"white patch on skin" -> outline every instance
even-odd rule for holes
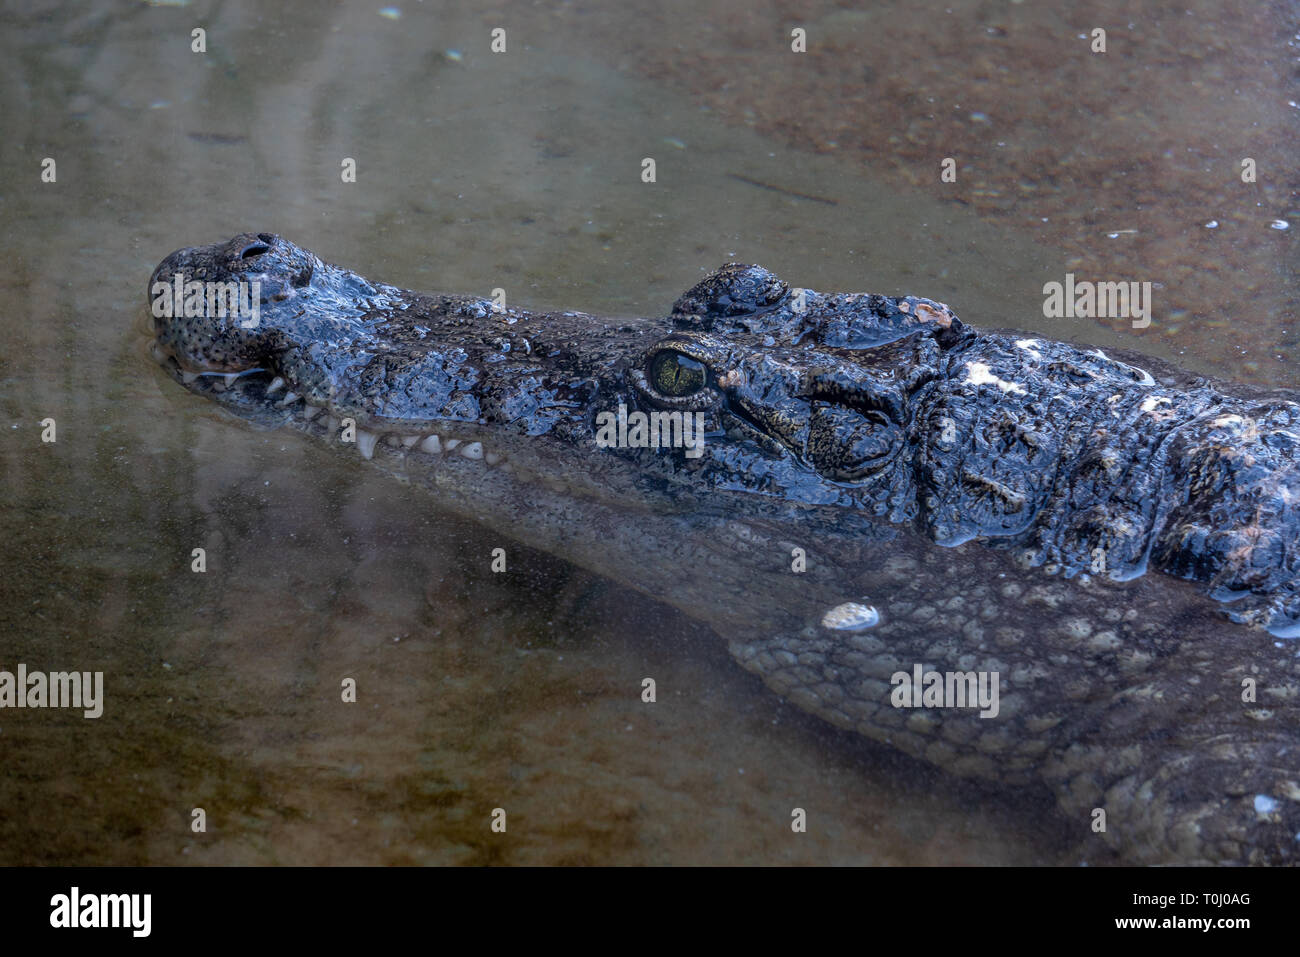
[[[1118,368],[1126,370],[1134,375],[1137,382],[1142,385],[1155,385],[1155,379],[1145,370],[1110,358],[1100,349],[1094,349],[1091,354]]]
[[[878,611],[873,607],[854,602],[846,602],[827,611],[822,618],[822,626],[831,630],[854,631],[866,630],[876,625],[880,619]]]
[[[1257,794],[1254,799],[1254,809],[1259,816],[1264,817],[1276,813],[1279,809],[1281,805],[1277,800],[1267,795]]]
[[[1163,404],[1170,404],[1171,400],[1167,397],[1163,396],[1150,396],[1144,400],[1141,406],[1141,411],[1148,413],[1154,412],[1158,405]]]
[[[991,373],[988,364],[973,362],[965,366],[968,376],[964,384],[980,385],[985,384],[994,384],[1005,392],[1019,394],[1026,394],[1027,390],[1020,384],[1004,380]]]
[[[1240,416],[1235,414],[1227,414],[1216,419],[1210,424],[1214,427],[1221,428],[1231,425],[1240,425],[1244,423],[1244,419]]]
[[[1038,349],[1039,341],[1035,339],[1022,339],[1015,341],[1015,345],[1029,353],[1036,360],[1041,360],[1042,356]]]

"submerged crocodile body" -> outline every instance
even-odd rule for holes
[[[1138,366],[1060,342],[974,330],[931,299],[795,291],[761,267],[727,264],[684,294],[665,319],[612,320],[579,313],[529,314],[471,296],[424,295],[365,280],[269,233],[173,252],[150,279],[158,357],[179,381],[246,419],[327,439],[434,492],[442,505],[666,601],[714,627],[741,663],[798,706],[963,776],[1051,785],[1064,812],[1132,862],[1300,862],[1300,586],[1300,410],[1296,394],[1212,383],[1151,360]],[[906,696],[910,677],[930,672],[993,676],[994,707],[934,707]],[[214,314],[186,291],[193,282],[258,284],[256,321]]]

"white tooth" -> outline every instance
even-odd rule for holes
[[[227,388],[234,384],[236,380],[240,377],[239,373],[228,373],[223,376],[225,384]]]
[[[481,442],[467,442],[460,450],[460,454],[468,459],[477,460],[481,460],[484,454]]]
[[[184,384],[189,385],[194,383],[199,377],[197,373],[186,371],[182,371],[181,374]]]
[[[323,410],[322,407],[306,403],[304,407],[304,414],[307,421],[310,422],[314,420],[320,415]]]
[[[491,466],[495,466],[501,462],[501,457],[498,453],[490,451],[484,452],[484,459],[487,464]]]
[[[379,436],[375,433],[358,430],[356,436],[357,445],[362,455],[366,459],[371,459]]]
[[[285,386],[285,381],[282,377],[276,376],[267,387],[266,392],[268,396],[273,394]]]
[[[288,406],[297,400],[299,397],[296,392],[289,391],[278,404],[279,407],[283,408]]]
[[[460,444],[460,440],[454,439],[447,439],[443,444],[445,449],[448,451],[454,450],[456,446]]]
[[[442,450],[441,448],[439,436],[435,434],[426,437],[421,442],[419,447],[423,451],[430,454],[440,454]]]
[[[401,443],[404,447],[409,449],[419,442],[421,437],[418,435],[406,435],[401,438]]]

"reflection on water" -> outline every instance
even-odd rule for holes
[[[515,305],[659,314],[704,271],[732,257],[766,264],[799,286],[919,294],[946,301],[973,322],[1132,345],[1128,330],[1041,318],[1041,283],[1062,277],[1072,259],[1030,227],[879,176],[848,151],[820,155],[745,117],[745,96],[700,95],[720,30],[740,16],[726,3],[649,31],[572,10],[410,4],[395,21],[364,7],[224,5],[0,14],[5,276],[0,277],[0,407],[5,411],[0,666],[105,671],[107,707],[97,722],[64,712],[0,712],[0,862],[9,863],[1071,862],[1078,859],[1046,796],[972,788],[797,713],[740,671],[706,627],[546,555],[527,553],[504,579],[487,571],[490,535],[439,513],[435,502],[292,436],[250,432],[168,382],[149,360],[140,333],[146,278],[167,251],[249,230],[272,230],[370,277],[416,288],[486,293],[501,286]],[[1251,329],[1275,330],[1290,279],[1273,289]],[[646,673],[678,692],[650,713],[636,695]],[[1227,351],[1178,356],[1193,367],[1244,374]],[[818,827],[793,840],[787,819],[793,804],[816,809]],[[511,840],[494,840],[483,821],[497,805],[511,811]],[[507,26],[508,54],[488,53],[488,29]],[[1141,347],[1174,356],[1179,342],[1153,335]],[[655,76],[667,48],[682,48],[672,76]],[[344,677],[358,681],[358,705],[338,704]],[[1263,363],[1244,373],[1274,383],[1282,366]],[[191,53],[191,29],[206,27],[207,53]],[[43,158],[57,161],[57,183],[40,183]],[[834,95],[812,95],[807,109],[833,111]],[[207,811],[207,833],[190,832],[193,808]],[[657,159],[657,182],[640,181],[644,157]],[[39,441],[45,418],[57,420],[57,443]],[[204,575],[189,571],[197,547],[209,556]],[[340,180],[344,158],[356,160],[356,183]]]

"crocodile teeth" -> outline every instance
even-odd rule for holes
[[[440,454],[442,450],[441,448],[439,436],[435,434],[428,436],[421,441],[419,446],[422,451],[431,454]]]
[[[469,442],[463,445],[460,450],[460,454],[469,459],[476,460],[480,460],[485,456],[482,448],[481,442]]]
[[[484,461],[490,466],[495,466],[501,462],[502,458],[498,453],[488,451],[484,453]]]
[[[377,433],[367,432],[363,430],[357,430],[356,443],[362,455],[365,459],[372,459],[374,450],[379,437]]]
[[[444,442],[444,446],[447,451],[453,450],[460,444],[460,440],[454,439],[449,439]]]
[[[410,448],[420,441],[421,437],[418,435],[408,435],[401,437],[401,444],[406,448]]]
[[[187,385],[193,384],[199,377],[198,373],[186,371],[181,372],[182,381]]]
[[[322,407],[306,403],[304,409],[304,414],[307,421],[310,422],[317,418],[324,411]]]
[[[288,406],[297,400],[299,397],[297,393],[289,391],[278,404],[278,407],[283,408]]]
[[[286,385],[285,381],[282,377],[276,376],[266,388],[266,396],[274,395],[273,394]]]

